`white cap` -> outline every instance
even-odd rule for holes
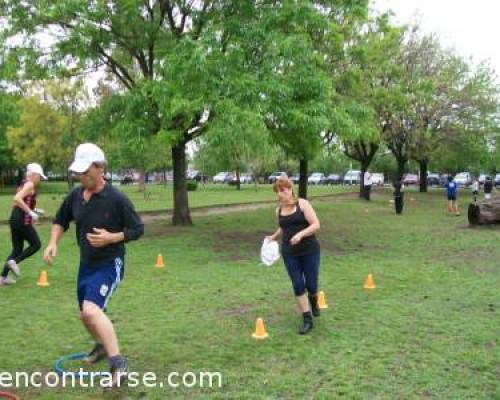
[[[82,173],[86,171],[90,168],[93,163],[105,163],[106,161],[104,153],[99,147],[94,144],[90,143],[85,143],[80,145],[76,148],[75,157],[73,162],[68,169],[77,173]]]
[[[31,163],[29,164],[28,164],[26,169],[27,171],[27,173],[36,173],[40,175],[44,180],[47,180],[47,177],[46,177],[40,164],[36,163]]]

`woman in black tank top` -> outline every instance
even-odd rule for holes
[[[43,172],[42,168],[39,164],[33,163],[27,165],[27,170],[26,177],[17,188],[13,206],[9,221],[12,244],[12,250],[5,263],[0,279],[0,287],[10,284],[16,283],[16,280],[8,278],[9,271],[17,277],[21,276],[20,275],[19,263],[36,253],[40,249],[41,245],[39,237],[32,224],[40,218],[37,212],[42,211],[35,208],[36,204],[36,188],[42,178],[47,179]],[[24,248],[25,241],[29,243],[28,247]]]
[[[299,330],[299,334],[307,334],[313,327],[312,316],[319,316],[320,312],[317,302],[319,268],[320,260],[320,247],[314,233],[319,230],[320,224],[315,212],[309,202],[303,199],[295,199],[292,182],[287,178],[279,178],[272,188],[277,193],[280,205],[277,210],[279,229],[272,235],[266,238],[270,240],[274,240],[281,235],[281,250],[286,268],[292,283],[295,296],[303,315],[303,324]]]

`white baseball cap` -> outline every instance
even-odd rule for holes
[[[27,173],[36,173],[40,175],[44,180],[47,180],[47,176],[44,174],[43,169],[40,164],[36,163],[31,163],[29,164],[28,164],[26,169]]]
[[[75,153],[75,157],[73,162],[68,169],[77,173],[82,173],[86,171],[90,168],[93,163],[105,163],[106,161],[104,153],[99,147],[94,144],[90,143],[85,143],[77,146]]]

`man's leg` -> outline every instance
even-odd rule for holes
[[[108,357],[118,356],[120,353],[117,337],[112,323],[108,317],[100,307],[90,301],[85,300],[84,299],[80,316],[82,321],[87,330],[97,342],[103,345]]]
[[[89,361],[93,359],[99,359],[96,355],[102,356],[102,347],[99,352],[99,346],[102,345],[107,356],[112,376],[112,387],[120,386],[128,371],[128,364],[126,359],[120,355],[120,351],[116,334],[112,323],[105,312],[107,305],[123,278],[123,260],[118,257],[110,262],[91,266],[81,265],[78,280],[78,298],[81,312],[80,315],[82,322],[87,330],[97,342],[97,346],[91,353],[97,350],[97,354],[92,357],[92,353],[88,355]]]

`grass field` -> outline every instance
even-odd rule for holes
[[[272,186],[267,184],[257,186],[257,191],[254,185],[242,185],[240,191],[226,185],[207,184],[199,186],[197,191],[189,192],[189,207],[199,207],[215,205],[274,200],[275,196],[272,190]],[[134,203],[138,211],[168,210],[173,208],[172,184],[162,185],[151,184],[146,187],[146,197],[143,192],[139,192],[138,185],[116,186],[125,192]],[[37,207],[44,209],[49,217],[54,215],[67,193],[67,185],[63,183],[54,183],[41,183],[39,188],[38,203]],[[14,195],[15,189],[11,187],[7,187],[0,190],[0,221],[8,220],[12,205],[12,199]],[[309,186],[309,194],[313,196],[357,190],[355,186],[320,186]]]
[[[465,216],[446,216],[442,193],[417,194],[409,192],[403,216],[394,215],[388,192],[375,194],[371,203],[347,196],[313,201],[322,224],[319,238],[322,248],[320,287],[325,292],[329,308],[322,313],[310,335],[302,337],[296,333],[300,321],[290,283],[281,262],[269,268],[259,265],[258,253],[263,237],[275,228],[274,208],[224,215],[196,218],[194,228],[175,228],[163,222],[147,224],[145,238],[128,246],[125,280],[111,303],[110,314],[115,323],[123,352],[129,359],[132,372],[155,371],[161,378],[171,372],[219,371],[223,377],[222,388],[136,388],[110,394],[98,389],[17,389],[23,399],[163,399],[167,398],[208,399],[500,399],[500,260],[500,227],[468,228]],[[36,278],[44,267],[39,254],[22,264],[23,275],[16,286],[0,289],[1,326],[0,371],[50,371],[59,356],[87,350],[93,345],[77,318],[75,295],[77,252],[72,231],[63,238],[55,265],[49,268],[50,288],[36,287]],[[265,319],[270,338],[257,343],[251,336],[257,316]],[[0,255],[8,253],[8,227],[0,226]],[[369,272],[373,274],[377,288],[370,292],[363,291],[363,282]],[[164,255],[166,267],[160,270],[154,267],[158,252]],[[42,242],[47,243],[49,225],[39,226]]]

